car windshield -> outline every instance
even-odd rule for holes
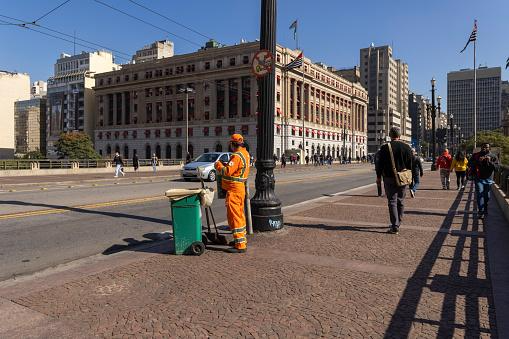
[[[203,154],[193,161],[198,162],[214,162],[218,159],[219,155],[220,154],[216,154],[207,153]]]

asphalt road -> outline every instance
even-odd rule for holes
[[[107,255],[124,250],[132,250],[141,243],[161,239],[161,232],[170,231],[170,214],[169,203],[163,195],[168,188],[199,187],[197,182],[184,182],[173,175],[150,178],[142,178],[130,177],[119,180],[84,181],[73,183],[66,179],[64,184],[31,184],[11,192],[5,190],[0,192],[0,281],[19,275],[27,274],[74,260],[101,253]],[[285,206],[312,199],[327,194],[331,194],[368,184],[374,182],[374,171],[372,165],[353,165],[343,166],[335,165],[331,167],[295,167],[276,172],[276,194]],[[226,219],[223,200],[215,200],[213,209],[216,221],[221,222]]]

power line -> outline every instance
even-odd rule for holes
[[[133,0],[127,0],[130,2],[148,11],[165,19],[192,32],[210,40],[214,40],[213,38],[202,33],[190,27],[176,21],[148,7]]]
[[[55,33],[84,42],[85,43],[93,45],[97,47],[103,48],[111,51],[117,53],[117,57],[125,60],[129,60],[129,59],[118,56],[118,54],[125,55],[123,56],[131,57],[131,55],[127,53],[110,48],[106,46],[83,39],[76,37],[73,35],[63,32],[35,23],[29,22],[19,19],[0,14],[0,16],[8,19],[20,22],[21,23],[9,23],[4,25],[15,25],[20,27],[27,28],[27,25],[32,25],[49,31]],[[95,49],[94,47],[90,49]]]
[[[129,17],[159,30],[166,32],[166,33],[176,37],[189,43],[195,45],[199,47],[202,47],[202,45],[190,40],[186,38],[169,31],[159,26],[153,24],[145,20],[128,13],[112,6],[99,0],[93,0],[96,2],[100,4],[113,10],[123,14]]]
[[[0,22],[5,23],[3,24],[8,24],[22,28],[39,33],[40,34],[44,35],[67,42],[72,43],[77,45],[88,49],[93,50],[96,48],[94,47],[80,43],[77,43],[72,40],[69,40],[65,38],[52,34],[42,31],[30,27],[25,23],[19,23],[21,24],[14,23],[10,23],[1,19],[0,18]],[[129,61],[129,59],[122,57],[117,55],[118,58],[121,59]],[[4,17],[5,16],[1,15],[0,16]]]
[[[37,19],[32,22],[34,24],[38,21],[39,21],[50,14],[66,4],[72,0],[67,0],[65,1],[59,5],[43,15]]]

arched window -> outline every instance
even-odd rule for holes
[[[120,147],[121,146],[117,145],[115,147],[115,152],[118,152],[120,155]]]
[[[106,152],[107,157],[111,157],[111,152],[112,150],[110,145],[107,145]]]
[[[158,143],[156,146],[155,154],[156,152],[156,157],[160,159],[161,157],[161,147]]]
[[[182,159],[182,146],[179,142],[179,144],[177,144],[176,149],[176,158],[178,159]]]
[[[222,145],[219,143],[218,143],[215,148],[215,151],[218,152],[222,152]]]
[[[188,147],[188,151],[190,155],[191,159],[194,158],[194,148],[192,144],[189,144]]]
[[[127,145],[124,145],[123,154],[124,159],[128,159],[129,157],[129,149]]]
[[[167,144],[165,150],[165,156],[167,159],[171,159],[171,145],[169,144]]]
[[[329,145],[327,148],[327,155],[330,155],[331,153],[331,149]]]
[[[151,159],[152,155],[151,152],[152,154],[151,150],[151,146],[147,144],[145,150],[145,159]]]

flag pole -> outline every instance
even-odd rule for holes
[[[474,152],[476,147],[477,141],[477,99],[476,95],[477,91],[476,89],[477,85],[476,66],[476,40],[474,40],[474,55],[473,59],[474,63],[474,148]]]

